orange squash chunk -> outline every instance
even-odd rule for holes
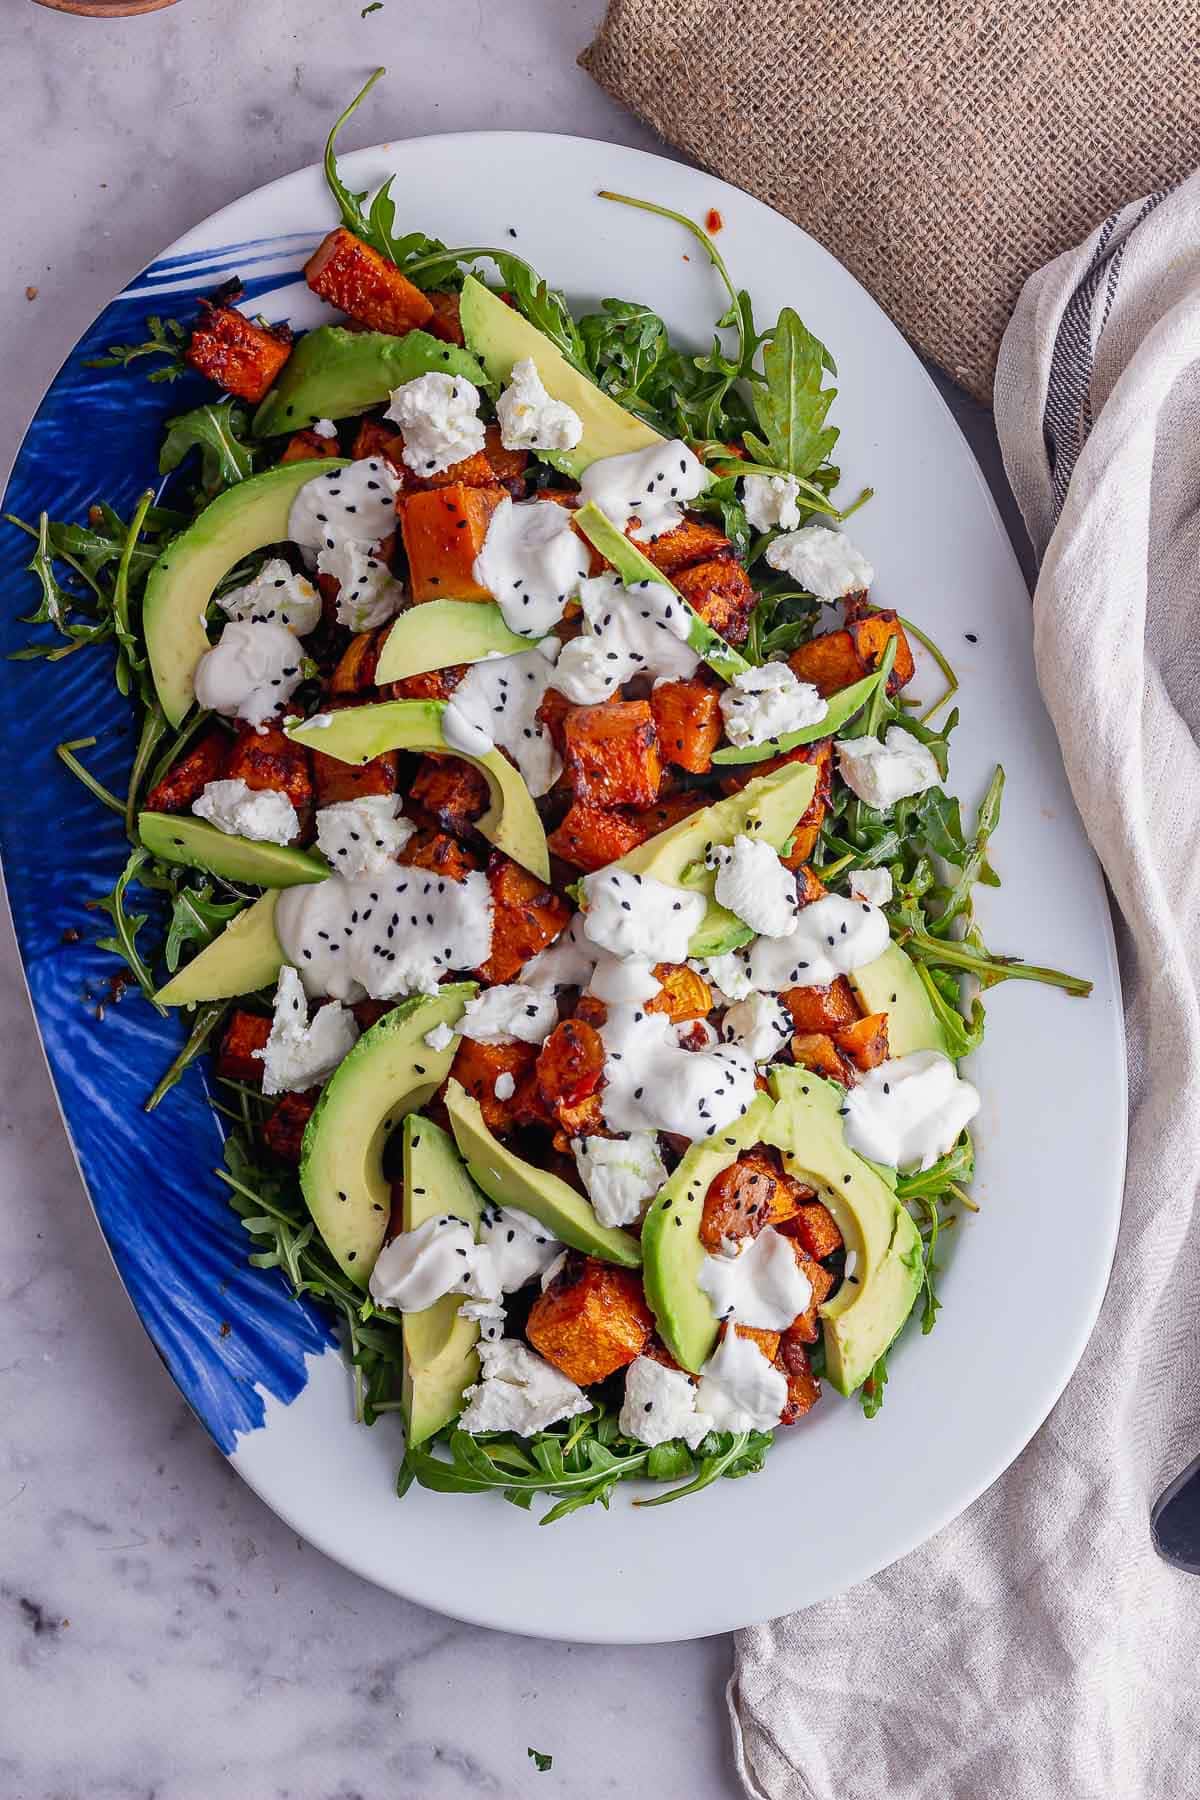
[[[569,921],[571,908],[562,897],[502,854],[496,853],[490,858],[487,873],[493,901],[493,933],[491,955],[478,972],[482,980],[497,984],[512,981],[526,961],[560,935]]]
[[[894,610],[882,610],[857,619],[849,628],[857,654],[868,671],[877,669],[890,639],[896,639],[896,653],[886,686],[888,695],[894,695],[911,681],[915,672],[915,664],[904,628]]]
[[[633,1271],[617,1268],[590,1258],[572,1256],[559,1275],[533,1304],[526,1326],[526,1336],[535,1349],[581,1387],[595,1384],[634,1360],[653,1334],[653,1319],[645,1300],[640,1279]]]
[[[309,428],[295,433],[289,440],[280,459],[282,464],[305,460],[322,459],[340,454],[336,439],[327,439]]]
[[[761,1328],[755,1328],[736,1322],[733,1327],[736,1336],[754,1342],[768,1361],[774,1362],[779,1351],[781,1340],[781,1333]],[[729,1328],[726,1324],[722,1329],[722,1338],[727,1334]]]
[[[547,1110],[556,1116],[563,1107],[572,1108],[597,1092],[603,1077],[605,1050],[598,1031],[584,1020],[573,1018],[562,1021],[549,1035],[537,1056],[536,1075],[541,1098]]]
[[[511,1075],[517,1087],[532,1070],[536,1055],[536,1047],[528,1044],[484,1044],[464,1037],[460,1042],[450,1073],[478,1103],[485,1123],[495,1135],[504,1135],[513,1129],[516,1121],[514,1103],[515,1093],[505,1101],[495,1095],[495,1083],[503,1074]]]
[[[334,669],[329,681],[329,694],[342,696],[369,692],[375,685],[375,676],[379,658],[389,627],[384,627],[373,631],[357,633],[353,636]]]
[[[693,773],[706,773],[712,768],[712,755],[722,737],[723,725],[717,688],[701,676],[688,679],[661,683],[654,688],[651,697],[651,709],[659,741],[660,753],[665,761]]]
[[[201,303],[201,320],[190,340],[184,359],[194,368],[231,394],[256,404],[263,399],[291,354],[293,340],[287,327],[267,328],[257,325],[232,306],[215,306]]]
[[[734,547],[728,537],[714,523],[686,514],[679,526],[648,541],[635,538],[631,527],[626,534],[661,572],[672,578],[680,571],[702,562],[731,558]]]
[[[658,963],[653,972],[661,984],[660,990],[645,1006],[646,1012],[663,1012],[675,1023],[706,1018],[713,1005],[712,994],[708,984],[700,975],[685,964]]]
[[[430,299],[410,282],[394,264],[343,226],[330,231],[305,266],[304,273],[309,287],[322,298],[368,328],[399,336],[430,321],[435,309]]]
[[[756,603],[756,596],[746,570],[733,558],[709,559],[679,571],[675,578],[675,585],[702,619],[727,642],[737,644],[744,642],[748,633],[750,617]]]
[[[860,655],[850,631],[842,629],[815,637],[795,650],[788,658],[789,665],[798,678],[815,685],[822,696],[827,696],[863,678],[871,671]]]
[[[488,808],[489,790],[486,778],[474,765],[455,757],[429,754],[422,757],[410,791],[410,799],[433,817],[443,829],[458,836],[465,836]]]
[[[214,727],[204,733],[173,768],[150,790],[145,802],[146,809],[153,812],[174,813],[188,810],[202,792],[207,783],[221,778],[231,745],[231,738],[221,727]]]
[[[474,601],[491,600],[491,593],[474,580],[473,565],[483,545],[491,515],[506,493],[500,486],[470,487],[459,484],[397,496],[397,505],[414,603],[441,598]]]
[[[319,1097],[319,1090],[315,1088],[301,1092],[290,1092],[282,1096],[262,1128],[265,1143],[278,1158],[295,1165],[300,1163],[305,1130]]]
[[[216,1064],[218,1076],[256,1087],[262,1086],[263,1060],[254,1053],[264,1050],[272,1028],[272,1019],[238,1008],[231,1014],[218,1050]]]
[[[550,852],[586,872],[595,871],[618,859],[643,841],[647,834],[631,815],[618,809],[597,805],[587,801],[575,800],[557,827],[547,838]]]
[[[429,333],[446,342],[461,346],[465,343],[460,317],[460,299],[457,293],[445,291],[429,290],[425,296],[433,310],[425,326]]]
[[[822,1261],[843,1247],[843,1237],[831,1212],[822,1202],[812,1199],[801,1204],[793,1217],[780,1226],[784,1234],[794,1237],[813,1260]]]
[[[885,1011],[863,1017],[846,1027],[833,1033],[833,1040],[838,1050],[852,1062],[857,1069],[864,1072],[881,1064],[888,1057],[888,1016]]]
[[[405,846],[403,857],[405,865],[426,869],[444,878],[460,882],[469,873],[478,868],[478,861],[458,839],[440,830],[422,829]]]
[[[648,701],[610,701],[573,708],[565,716],[563,725],[565,770],[578,798],[604,806],[648,806],[658,796],[662,770],[652,712]]]
[[[307,748],[290,740],[283,731],[273,725],[259,731],[250,725],[239,730],[230,749],[225,767],[225,779],[242,779],[251,790],[275,789],[286,794],[302,819],[314,800],[314,786]]]
[[[815,1405],[820,1396],[820,1383],[813,1373],[803,1341],[785,1332],[782,1337],[779,1352],[774,1360],[787,1379],[788,1397],[779,1423],[786,1425],[793,1424]]]
[[[793,1250],[799,1267],[811,1284],[812,1294],[808,1308],[794,1320],[787,1333],[790,1337],[805,1344],[815,1343],[819,1336],[818,1309],[833,1287],[836,1277],[808,1254],[798,1239],[792,1239]]]
[[[396,793],[398,786],[399,757],[396,752],[390,751],[362,765],[352,765],[317,751],[312,751],[312,766],[316,805],[320,808],[340,801],[357,799],[367,795]]]
[[[847,1086],[851,1084],[853,1077],[849,1066],[837,1050],[830,1035],[821,1033],[799,1033],[794,1035],[791,1044],[793,1062],[798,1066]]]
[[[386,459],[396,472],[400,473],[407,479],[410,473],[402,460],[403,437],[392,424],[373,418],[364,418],[359,425],[352,449],[352,459],[362,460],[377,456]]]
[[[856,1022],[859,1017],[859,1009],[852,990],[844,976],[839,976],[828,986],[797,987],[783,992],[779,997],[791,1014],[797,1032],[834,1032]]]

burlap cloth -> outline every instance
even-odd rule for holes
[[[1200,0],[752,0],[611,0],[604,24],[580,62],[600,84],[682,151],[805,227],[859,278],[917,347],[981,400],[989,401],[998,345],[1023,282],[1129,196],[1171,184],[1200,163]]]

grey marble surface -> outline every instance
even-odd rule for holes
[[[182,1403],[131,1312],[97,1233],[59,1124],[6,920],[0,926],[0,1181],[4,1222],[0,1272],[0,1800],[444,1800],[468,1794],[711,1800],[737,1792],[723,1715],[728,1641],[627,1650],[540,1644],[462,1627],[379,1593],[302,1544],[235,1478]],[[104,23],[57,14],[24,0],[0,8],[0,150],[4,154],[7,273],[0,290],[0,467],[5,467],[31,411],[73,339],[130,275],[191,223],[248,189],[314,159],[335,108],[377,60],[391,64],[391,81],[346,144],[474,126],[558,129],[655,148],[651,134],[611,104],[574,65],[602,9],[601,0],[393,0],[363,19],[359,0],[186,0],[158,16]],[[986,415],[956,407],[987,468],[996,462]],[[526,1746],[553,1752],[553,1771],[536,1776]]]

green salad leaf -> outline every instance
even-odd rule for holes
[[[823,386],[824,373],[837,374],[832,358],[792,308],[784,308],[762,353],[765,381],[754,390],[754,405],[761,434],[746,433],[745,442],[748,453],[762,463],[804,480],[828,461],[840,432],[824,423],[837,389]]]
[[[533,1762],[538,1772],[546,1772],[551,1769],[553,1762],[553,1755],[536,1750],[532,1747],[527,1747],[527,1755]]]
[[[245,440],[250,434],[250,417],[246,408],[234,399],[228,398],[200,406],[167,422],[166,433],[159,455],[159,471],[164,474],[174,472],[193,449],[200,452],[200,489],[205,502],[254,473],[255,449]]]
[[[188,329],[177,319],[150,315],[146,318],[147,338],[139,343],[109,346],[102,356],[85,360],[83,366],[94,368],[128,367],[145,356],[160,356],[168,359],[148,373],[149,382],[173,382],[189,371],[183,355],[189,336]]]

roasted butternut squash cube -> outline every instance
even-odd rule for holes
[[[647,807],[658,795],[662,770],[651,706],[648,701],[610,701],[573,708],[564,718],[564,760],[567,776],[578,798],[603,806]]]
[[[293,337],[286,326],[267,328],[256,324],[232,306],[213,306],[202,303],[200,322],[191,337],[184,359],[194,368],[228,392],[255,404],[263,399],[291,354]]]
[[[535,1046],[523,1043],[506,1044],[485,1044],[463,1037],[454,1058],[450,1073],[477,1101],[487,1127],[498,1136],[507,1135],[516,1125],[515,1090],[525,1079],[533,1068],[537,1054]],[[507,1099],[498,1098],[495,1091],[497,1081],[504,1075],[511,1075],[514,1083],[514,1094]]]
[[[793,1217],[781,1225],[780,1229],[787,1235],[794,1237],[814,1260],[822,1261],[843,1247],[843,1237],[831,1212],[822,1202],[812,1199],[801,1204]]]
[[[497,478],[489,458],[482,452],[477,452],[450,465],[446,469],[427,473],[409,471],[410,485],[419,490],[434,490],[447,488],[457,484],[469,488],[489,488],[499,486]]]
[[[716,632],[731,644],[742,644],[748,634],[750,617],[757,598],[746,570],[736,560],[725,557],[707,560],[680,570],[674,579],[676,586],[699,616]]]
[[[850,631],[841,629],[814,637],[806,644],[799,646],[788,658],[789,665],[799,679],[816,686],[821,695],[826,697],[863,678],[870,670],[860,656]]]
[[[460,298],[456,292],[429,290],[425,296],[433,310],[424,328],[443,341],[462,347],[465,342],[460,316]]]
[[[305,266],[304,273],[309,288],[330,304],[368,328],[398,336],[430,322],[435,309],[430,299],[410,282],[394,264],[343,226],[330,231]]]
[[[254,1054],[264,1050],[272,1028],[272,1019],[238,1008],[230,1016],[217,1053],[216,1064],[218,1076],[256,1087],[261,1087],[263,1072],[262,1056]]]
[[[357,799],[367,795],[395,793],[398,789],[399,759],[397,752],[390,751],[362,765],[352,765],[329,756],[323,752],[312,751],[312,767],[316,806],[320,808],[340,801]]]
[[[776,1365],[786,1377],[788,1389],[787,1401],[779,1423],[786,1425],[794,1424],[815,1405],[820,1396],[820,1383],[812,1371],[804,1343],[786,1332],[782,1336],[779,1351],[775,1359]]]
[[[888,1016],[885,1011],[863,1017],[833,1034],[834,1045],[859,1070],[864,1072],[881,1064],[888,1057]]]
[[[407,479],[411,473],[402,459],[404,438],[391,423],[375,418],[364,418],[360,423],[352,449],[352,459],[363,460],[376,456],[384,458],[399,473]]]
[[[569,922],[571,909],[566,901],[538,879],[501,854],[495,852],[489,860],[487,873],[493,901],[493,933],[491,955],[478,972],[482,980],[496,984],[512,981],[527,961],[559,936]]]
[[[752,1327],[736,1322],[733,1327],[735,1335],[755,1343],[767,1361],[774,1362],[779,1351],[782,1333],[761,1328]],[[722,1327],[721,1336],[727,1335],[729,1328],[728,1323]]]
[[[758,1147],[743,1153],[715,1177],[706,1192],[699,1233],[702,1244],[712,1254],[718,1254],[723,1239],[736,1241],[754,1237],[768,1220],[781,1173],[779,1165],[768,1150]]]
[[[314,800],[314,784],[307,747],[292,741],[279,727],[269,726],[262,731],[247,725],[239,730],[230,749],[225,769],[225,779],[242,779],[251,790],[275,789],[286,794],[303,822]]]
[[[581,1387],[599,1382],[637,1358],[653,1332],[653,1321],[637,1274],[589,1258],[571,1257],[559,1276],[533,1304],[526,1326],[526,1336],[534,1348]]]
[[[188,810],[208,783],[222,778],[232,741],[228,733],[219,726],[206,730],[185,754],[150,791],[145,800],[145,809],[156,812],[176,813]]]
[[[556,1115],[558,1127],[553,1139],[554,1148],[561,1153],[570,1154],[572,1140],[583,1137],[612,1135],[604,1125],[601,1095],[597,1092],[587,1096],[573,1105],[562,1104],[557,1109]]]
[[[574,708],[575,703],[571,702],[559,690],[548,686],[543,695],[535,714],[536,720],[545,727],[558,753],[562,757],[565,747],[565,719]]]
[[[375,676],[380,655],[389,628],[385,626],[372,631],[356,633],[347,645],[329,679],[329,694],[340,696],[369,693],[375,686]]]
[[[809,865],[803,864],[796,870],[798,898],[801,906],[807,906],[826,896],[828,890]]]
[[[665,761],[693,773],[706,773],[711,769],[713,752],[720,742],[723,730],[718,691],[712,683],[698,676],[690,679],[659,683],[651,694],[651,708],[659,742],[660,754]]]
[[[886,691],[890,695],[897,693],[912,680],[915,670],[913,655],[903,626],[894,611],[880,610],[857,619],[849,628],[857,654],[868,671],[878,668],[888,642],[893,637],[896,641],[896,651],[892,669],[887,680]]]
[[[706,1018],[713,1006],[712,994],[708,984],[700,975],[685,964],[658,963],[653,971],[661,986],[660,991],[646,1003],[645,1011],[665,1013],[674,1023]]]
[[[505,485],[521,488],[530,460],[530,453],[525,450],[508,449],[502,444],[500,426],[494,422],[485,427],[485,454],[494,472],[495,478]]]
[[[572,1018],[560,1022],[549,1035],[537,1056],[536,1073],[539,1090],[546,1109],[557,1118],[562,1108],[572,1108],[598,1091],[601,1084],[606,1057],[603,1043],[597,1030],[585,1021]]]
[[[492,599],[491,593],[474,580],[473,566],[484,542],[492,513],[506,494],[501,487],[467,487],[460,484],[399,495],[397,505],[414,603],[440,598],[479,601]]]
[[[641,834],[639,841],[645,841],[704,807],[712,797],[699,789],[692,789],[664,797],[661,793],[657,801],[649,808],[633,810],[629,816]]]
[[[486,777],[473,765],[457,757],[429,754],[422,757],[410,791],[410,799],[433,817],[443,829],[458,836],[466,836],[489,806],[489,790]]]
[[[268,1148],[280,1159],[294,1165],[300,1165],[305,1130],[315,1108],[320,1090],[315,1088],[301,1092],[290,1092],[283,1095],[264,1124],[263,1135]]]
[[[850,1066],[837,1050],[830,1035],[822,1033],[798,1033],[792,1037],[791,1048],[793,1062],[798,1066],[848,1087],[854,1078]]]
[[[662,573],[672,579],[682,570],[703,562],[731,558],[734,548],[728,537],[712,522],[690,515],[686,515],[677,527],[648,541],[635,538],[631,527],[626,534]]]
[[[836,1276],[808,1254],[798,1239],[792,1238],[792,1244],[798,1265],[813,1289],[809,1306],[788,1328],[788,1336],[805,1344],[815,1343],[819,1336],[818,1309],[827,1297],[835,1282]]]
[[[839,976],[828,986],[799,987],[787,990],[779,996],[791,1015],[797,1032],[835,1032],[856,1022],[859,1017],[859,1009],[853,992],[844,976]]]
[[[478,860],[457,838],[439,830],[422,829],[417,832],[404,848],[403,859],[406,865],[427,869],[444,878],[460,881],[469,873],[478,868]]]
[[[383,697],[397,700],[416,699],[448,700],[467,672],[467,665],[452,665],[443,669],[424,672],[382,686],[379,691]]]
[[[587,872],[593,872],[626,854],[644,840],[647,834],[632,815],[617,809],[601,806],[585,801],[575,800],[557,827],[547,838],[551,853]]]
[[[307,429],[295,433],[289,440],[280,459],[281,465],[298,461],[322,459],[339,454],[337,440],[325,438],[313,430]]]

